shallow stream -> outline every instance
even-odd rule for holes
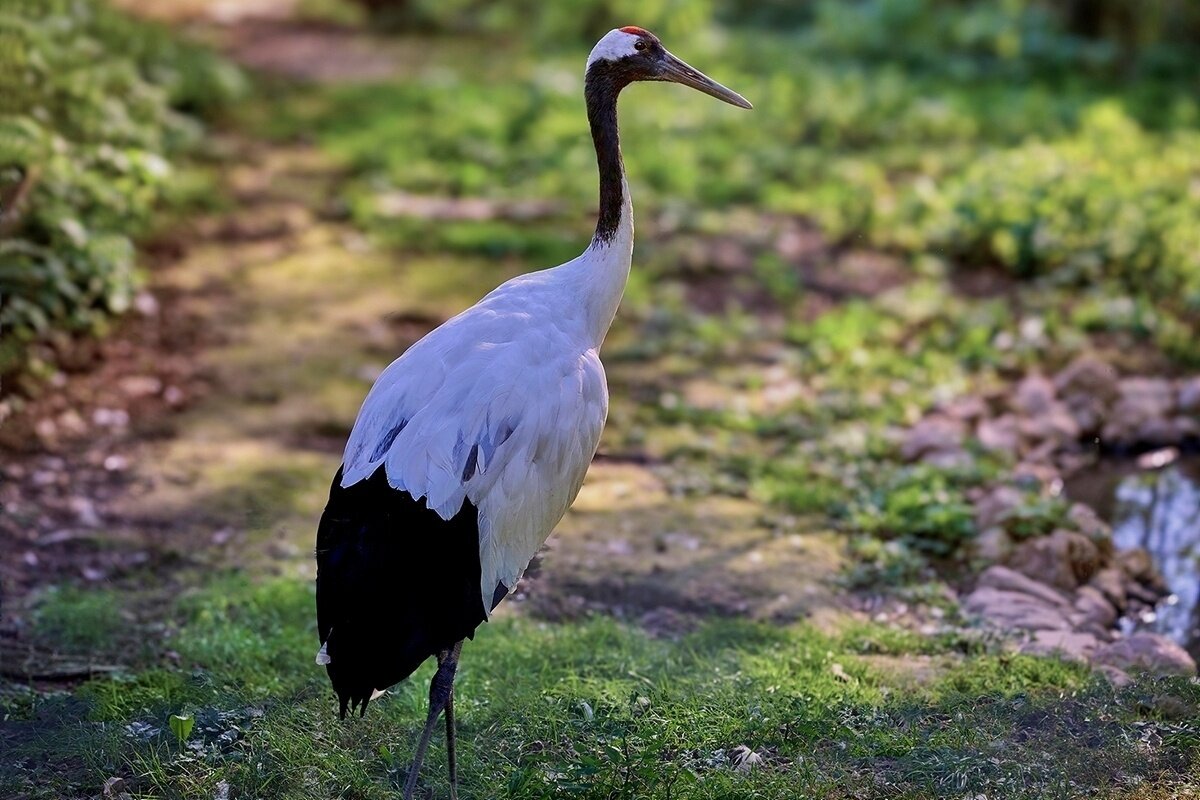
[[[1172,593],[1152,611],[1137,619],[1126,619],[1121,622],[1128,630],[1141,629],[1163,633],[1184,646],[1195,656],[1200,656],[1200,457],[1188,456],[1156,469],[1143,469],[1133,460],[1105,460],[1067,481],[1066,492],[1071,498],[1091,505],[1113,528],[1114,542],[1118,548],[1144,547],[1151,554]]]

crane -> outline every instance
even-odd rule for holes
[[[364,714],[369,701],[435,655],[438,665],[430,686],[428,715],[404,787],[404,800],[411,798],[429,741],[444,710],[451,798],[456,796],[454,679],[463,644],[516,585],[526,567],[576,497],[598,444],[609,406],[606,377],[598,352],[616,313],[630,271],[634,231],[631,202],[619,145],[617,98],[623,88],[635,81],[673,81],[748,110],[752,104],[671,54],[653,33],[630,25],[610,31],[597,42],[586,63],[584,95],[599,172],[599,214],[594,236],[582,255],[560,266],[515,277],[426,335],[386,368],[368,393],[353,425],[316,536],[316,599],[320,647],[316,661],[326,667],[344,719],[349,710]]]

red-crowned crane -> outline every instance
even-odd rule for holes
[[[431,683],[429,714],[405,784],[404,798],[411,798],[427,745],[441,712],[445,711],[451,797],[456,794],[453,682],[462,645],[515,585],[530,561],[576,497],[598,445],[608,406],[606,379],[598,352],[613,319],[630,273],[633,239],[632,209],[618,139],[617,98],[622,89],[634,81],[672,81],[746,109],[752,104],[669,53],[654,34],[633,26],[612,30],[595,45],[587,61],[584,94],[599,169],[600,199],[596,232],[583,254],[561,266],[513,278],[415,343],[383,372],[364,401],[349,438],[317,534],[317,609],[320,646],[316,662],[326,666],[344,718],[348,710],[364,709],[375,694],[409,676],[426,658],[437,656],[438,667]]]

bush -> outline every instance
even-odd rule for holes
[[[158,28],[123,17],[95,0],[17,0],[0,9],[0,323],[0,375],[21,364],[25,342],[53,330],[82,331],[128,306],[136,283],[133,237],[146,227],[152,211],[170,194],[171,157],[200,138],[196,114],[211,112],[242,89],[241,74],[203,50],[177,43]]]

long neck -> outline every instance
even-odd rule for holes
[[[624,167],[620,149],[617,110],[617,98],[622,86],[617,75],[605,64],[596,64],[588,71],[585,84],[585,96],[591,132],[596,152],[599,175],[599,214],[593,244],[611,243],[620,228],[628,199]]]
[[[591,132],[596,152],[599,177],[599,212],[595,233],[589,246],[579,261],[584,274],[582,290],[589,331],[597,346],[601,344],[617,310],[629,275],[633,242],[632,208],[620,148],[617,115],[617,96],[627,81],[610,63],[598,62],[588,70],[585,82],[585,96]]]

